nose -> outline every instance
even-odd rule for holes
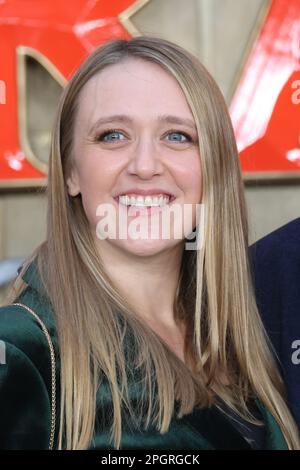
[[[136,175],[143,179],[149,179],[155,175],[163,173],[163,165],[160,157],[159,152],[154,143],[151,139],[147,139],[143,140],[141,139],[134,150],[127,166],[127,170],[130,175]]]

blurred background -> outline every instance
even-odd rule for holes
[[[230,108],[253,47],[270,9],[272,3],[268,0],[150,0],[146,2],[136,2],[139,6],[129,19],[132,24],[130,34],[144,33],[157,35],[178,43],[200,58],[218,83]],[[45,237],[46,203],[43,187],[26,185],[10,185],[2,182],[0,189],[0,304],[4,303],[7,290],[7,281],[15,276],[16,268],[21,262]],[[252,242],[300,215],[300,177],[297,171],[284,174],[277,171],[276,178],[262,177],[261,173],[253,175],[249,178],[245,176],[245,186],[250,226],[250,241]],[[47,164],[51,128],[59,95],[64,82],[63,77],[53,73],[40,61],[28,53],[24,61],[26,79],[24,92],[26,96],[25,119],[27,136],[31,151],[39,161],[39,170],[43,170]],[[0,27],[0,45],[2,51],[5,47]],[[118,0],[102,0],[102,3],[118,4]],[[22,3],[13,1],[15,6]],[[290,2],[286,0],[287,9]]]

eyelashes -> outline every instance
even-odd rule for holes
[[[105,137],[112,135],[120,134],[124,136],[124,132],[114,129],[109,129],[97,135],[95,141],[98,142],[110,143],[115,142],[121,142],[125,139],[120,139],[116,138],[105,140]],[[182,144],[187,143],[196,143],[196,140],[191,136],[188,133],[173,129],[167,132],[166,136],[170,135],[175,134],[184,136],[185,140],[168,140],[169,142],[173,142]]]
[[[97,141],[111,142],[116,141],[120,141],[119,139],[115,139],[106,141],[104,139],[105,137],[111,134],[123,134],[122,132],[114,129],[109,129],[99,134],[96,138]]]

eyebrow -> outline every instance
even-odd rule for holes
[[[107,116],[99,118],[91,127],[90,132],[91,133],[96,130],[97,127],[102,124],[106,124],[118,121],[119,122],[128,123],[132,124],[135,120],[133,118],[127,115],[121,114]],[[161,123],[184,125],[193,129],[193,130],[197,130],[196,126],[193,120],[172,115],[157,115],[157,121]]]

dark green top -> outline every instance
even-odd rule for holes
[[[49,344],[40,324],[28,311],[21,307],[12,304],[0,308],[0,449],[48,449],[51,429],[51,365]],[[123,422],[121,449],[166,450],[238,449],[251,449],[250,445],[232,424],[214,405],[212,408],[196,409],[191,413],[179,419],[174,414],[168,431],[162,435],[152,425],[145,430],[125,418]],[[53,343],[56,359],[56,403],[56,424],[54,445],[56,449],[59,423],[59,377],[60,371],[58,343],[54,317],[50,304],[44,296],[35,262],[29,266],[23,278],[28,285],[16,301],[26,305],[34,311],[46,326]],[[90,449],[114,449],[109,443],[111,422],[107,418],[111,416],[112,402],[109,390],[104,381],[97,394],[97,416],[93,442]],[[279,427],[270,413],[261,403],[256,401],[265,424],[265,440],[262,449],[288,449]],[[135,383],[129,385],[133,400],[136,393]]]

